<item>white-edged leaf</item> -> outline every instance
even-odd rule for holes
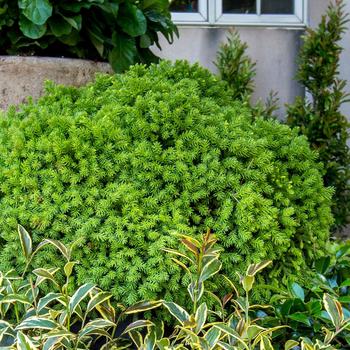
[[[87,304],[86,314],[90,312],[96,307],[102,303],[103,303],[108,300],[112,297],[112,294],[107,292],[99,292],[93,296],[89,301],[88,306]]]
[[[39,312],[44,308],[50,303],[53,301],[57,300],[62,297],[62,294],[58,293],[55,293],[51,292],[46,295],[39,300],[37,307],[38,312]]]
[[[115,326],[115,323],[112,322],[104,319],[95,319],[95,320],[88,322],[84,327],[78,334],[78,337],[81,338],[85,336],[96,334],[104,335],[105,336],[110,337],[108,333],[107,332],[107,336],[103,331],[102,333],[99,331]]]
[[[0,301],[0,304],[13,303],[19,303],[24,304],[31,305],[31,303],[27,297],[23,295],[13,294],[7,294],[9,295],[5,295]]]
[[[330,317],[333,324],[336,328],[337,331],[341,326],[344,321],[344,316],[341,304],[335,299],[330,296],[329,294],[325,293],[323,297],[323,300],[324,306]]]
[[[38,268],[32,271],[36,276],[40,277],[44,280],[48,280],[52,281],[57,287],[58,284],[54,276],[54,272],[55,273],[59,270],[58,268],[52,271],[51,269],[51,271],[47,269],[42,268]]]
[[[198,308],[195,315],[196,327],[195,332],[198,334],[202,329],[207,319],[208,308],[207,307],[206,303],[202,303]]]
[[[248,350],[249,350],[249,347],[236,331],[232,328],[225,324],[215,324],[214,327],[215,327],[222,331],[226,335],[235,339],[241,344],[242,344],[245,349]]]
[[[18,231],[20,239],[22,250],[25,256],[26,260],[29,260],[32,254],[32,240],[29,234],[22,225],[18,225]]]
[[[204,337],[207,341],[210,349],[213,349],[219,340],[221,335],[221,331],[217,328],[216,327],[212,327],[205,333]]]
[[[211,259],[208,263],[203,266],[199,279],[199,282],[203,282],[219,272],[222,266],[222,264],[216,257],[215,259]]]
[[[62,243],[56,240],[50,239],[46,239],[41,243],[40,243],[37,249],[39,249],[43,246],[49,244],[57,248],[66,259],[68,261],[70,261],[71,255],[71,250]]]
[[[289,340],[285,343],[284,350],[290,350],[299,345],[299,342],[294,340]]]
[[[34,345],[30,338],[20,331],[17,334],[17,350],[38,350]]]
[[[163,304],[174,317],[182,324],[186,321],[188,321],[190,316],[189,315],[187,311],[180,306],[176,304],[173,302],[169,302],[163,301]]]
[[[157,308],[162,305],[162,301],[141,301],[127,308],[124,313],[126,314],[130,314],[142,312],[147,311],[152,309]]]
[[[16,327],[17,330],[32,329],[41,329],[50,330],[54,329],[60,325],[51,320],[42,317],[38,317],[34,316],[36,317],[31,317],[24,320]]]
[[[78,262],[73,262],[75,261],[71,262],[70,261],[66,263],[64,267],[64,271],[66,276],[69,277],[71,276],[73,269],[76,264],[78,264]]]
[[[134,322],[133,322],[127,326],[125,330],[124,330],[122,334],[126,334],[126,333],[134,331],[137,329],[145,327],[152,326],[154,325],[151,321],[147,320],[138,320]]]
[[[95,288],[95,285],[91,283],[87,283],[78,288],[78,289],[73,295],[70,300],[68,308],[71,315],[73,313],[81,301],[88,295],[91,290]]]

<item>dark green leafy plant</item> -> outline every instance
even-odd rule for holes
[[[349,347],[350,343],[350,329],[349,325],[350,317],[350,268],[349,243],[336,244],[332,243],[328,248],[330,254],[319,259],[314,263],[315,273],[315,277],[302,287],[295,282],[290,284],[288,291],[274,295],[271,300],[273,308],[269,309],[263,320],[262,324],[269,327],[284,324],[291,326],[281,330],[278,336],[282,342],[286,339],[291,339],[298,340],[303,337],[305,343],[309,345],[317,342],[321,346],[321,342],[343,349]],[[304,349],[315,349],[312,347],[308,348],[306,344]],[[317,350],[323,347],[316,347]]]
[[[333,186],[335,191],[332,210],[335,218],[335,228],[341,228],[349,222],[350,198],[349,184],[350,180],[350,152],[347,144],[349,124],[346,117],[340,111],[341,104],[347,101],[349,96],[344,92],[346,81],[339,79],[339,60],[342,49],[339,43],[346,29],[347,16],[344,12],[344,2],[337,0],[330,4],[326,15],[322,17],[322,21],[316,29],[307,29],[302,48],[299,57],[299,68],[297,78],[311,96],[311,99],[298,98],[294,105],[290,105],[288,109],[288,125],[300,127],[300,132],[307,137],[312,147],[318,151],[321,160],[325,165],[324,181],[327,186]]]
[[[138,62],[148,63],[157,61],[157,57],[151,52],[150,47],[155,44],[159,47],[158,35],[163,34],[168,41],[172,42],[174,34],[178,34],[176,26],[171,21],[168,0],[144,0],[138,1],[126,0],[5,0],[0,0],[0,54],[44,55],[49,56],[64,56],[103,60],[108,60],[117,73],[126,70],[129,66]]]
[[[250,109],[238,101],[233,101],[227,85],[204,69],[184,62],[163,62],[148,68],[139,64],[123,75],[98,77],[95,83],[82,88],[49,86],[47,94],[37,102],[22,106],[19,111],[12,109],[0,121],[0,266],[2,270],[24,267],[25,261],[17,255],[18,247],[13,231],[20,222],[32,232],[35,244],[47,237],[67,243],[78,240],[80,248],[75,250],[74,260],[82,262],[77,269],[77,283],[96,283],[129,305],[139,300],[157,299],[162,294],[166,300],[186,298],[187,282],[163,251],[163,247],[177,247],[177,241],[168,232],[174,230],[195,237],[199,229],[212,228],[225,250],[222,256],[225,274],[232,279],[238,278],[231,267],[236,266],[242,273],[249,264],[271,259],[275,265],[264,272],[265,281],[271,286],[278,286],[299,274],[305,276],[314,259],[323,255],[331,222],[330,207],[331,190],[324,188],[315,152],[311,151],[305,138],[297,135],[297,131],[271,120],[254,119]],[[53,253],[40,252],[35,257],[37,266],[44,266],[56,257]],[[260,293],[268,293],[265,287]],[[257,288],[254,296],[259,297]]]
[[[245,100],[249,100],[254,90],[254,78],[256,73],[255,70],[256,63],[252,61],[250,57],[245,53],[248,47],[246,43],[242,42],[238,33],[236,30],[231,30],[227,38],[227,42],[222,44],[217,54],[215,65],[218,68],[221,79],[227,82],[230,87],[233,91],[233,95],[235,99]]]

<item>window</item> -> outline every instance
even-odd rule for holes
[[[179,24],[183,23],[192,24],[203,24],[226,25],[238,24],[239,25],[282,25],[299,26],[305,24],[306,0],[171,0],[170,7],[174,21]]]

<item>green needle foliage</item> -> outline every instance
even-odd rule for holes
[[[266,280],[275,285],[305,271],[311,260],[323,254],[332,218],[330,212],[331,190],[324,187],[321,174],[322,168],[305,138],[287,126],[272,120],[254,119],[250,109],[239,101],[232,101],[232,95],[226,84],[204,69],[184,62],[164,62],[152,66],[135,65],[126,74],[111,76],[98,76],[96,82],[80,88],[49,85],[45,96],[36,103],[21,106],[20,110],[11,109],[0,121],[0,269],[5,270],[26,263],[17,253],[19,248],[14,232],[19,222],[32,232],[34,244],[46,237],[68,243],[74,241],[80,242],[73,260],[82,262],[77,268],[77,283],[94,282],[129,305],[138,300],[153,299],[159,296],[168,300],[185,298],[188,281],[182,280],[180,270],[161,249],[177,246],[177,240],[168,232],[174,230],[192,237],[209,226],[219,238],[224,251],[222,258],[225,274],[232,278],[237,277],[231,266],[238,266],[243,272],[248,265],[268,259],[274,261],[274,266],[265,273]],[[38,252],[35,263],[43,267],[55,258],[54,252]]]
[[[342,49],[339,43],[346,29],[347,16],[344,12],[344,1],[335,1],[330,4],[327,13],[322,19],[318,27],[314,30],[309,28],[304,38],[304,43],[300,53],[299,62],[299,69],[297,77],[300,83],[304,85],[311,98],[298,98],[294,105],[289,106],[288,113],[288,125],[293,126],[298,126],[302,134],[306,135],[311,144],[312,148],[317,150],[320,155],[320,159],[325,165],[324,179],[326,186],[332,186],[335,190],[332,209],[335,219],[335,228],[340,228],[349,223],[350,217],[350,190],[349,186],[350,178],[350,152],[347,144],[349,123],[340,110],[342,103],[346,102],[349,96],[344,91],[346,82],[338,78],[339,72],[339,60]]]
[[[159,45],[159,34],[163,35],[171,43],[174,35],[178,34],[176,26],[172,23],[169,8],[169,0],[142,0],[138,1],[130,0],[0,0],[0,54],[55,56],[64,56],[109,61],[116,72],[121,72],[137,62],[148,63],[157,61],[157,57],[149,50],[152,45]]]

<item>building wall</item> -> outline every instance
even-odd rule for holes
[[[249,47],[248,53],[257,64],[257,72],[255,81],[256,89],[254,96],[255,101],[260,98],[265,99],[271,90],[278,92],[280,100],[280,118],[285,115],[285,103],[292,103],[297,95],[303,95],[303,90],[294,79],[297,67],[297,56],[301,41],[302,30],[289,28],[238,27],[242,41],[246,41]],[[171,45],[167,44],[163,39],[162,43],[163,51],[157,52],[161,57],[173,60],[178,59],[186,59],[192,62],[198,62],[215,72],[216,70],[213,62],[220,43],[224,41],[229,27],[216,27],[180,26],[180,37]],[[309,0],[308,21],[311,26],[316,26],[328,5],[328,0]],[[343,42],[347,49],[342,57],[341,74],[350,81],[350,36],[349,31]],[[350,11],[350,0],[346,0],[349,13]],[[350,106],[348,105],[344,109],[348,110]]]

